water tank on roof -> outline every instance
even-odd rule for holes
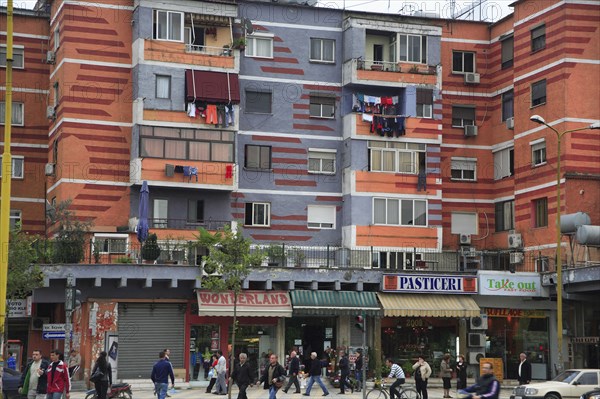
[[[560,229],[562,234],[575,234],[579,226],[591,224],[591,219],[587,213],[582,212],[578,212],[572,214],[562,215],[560,219]]]
[[[589,246],[600,246],[600,226],[586,225],[582,225],[578,227],[576,235],[576,239],[579,244]]]

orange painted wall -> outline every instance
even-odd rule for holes
[[[436,248],[437,242],[437,228],[431,228],[403,227],[397,226],[356,226],[356,246],[366,246],[387,247],[391,248],[396,247]]]
[[[235,57],[239,57],[239,50],[233,50],[232,55],[230,56],[211,54],[191,53],[185,52],[185,44],[181,43],[147,39],[144,42],[144,59],[147,60],[176,63],[188,64],[198,66],[233,69],[235,65]],[[207,45],[221,48],[225,45],[230,43],[229,39],[225,40],[225,28],[219,28],[222,32],[218,37],[223,39],[214,44]],[[217,49],[207,49],[207,52],[212,53]]]
[[[216,162],[186,161],[169,159],[162,159],[144,158],[142,161],[142,180],[162,181],[167,182],[180,183],[182,187],[187,183],[193,183],[217,185],[221,185],[229,187],[233,187],[234,182],[233,177],[226,178],[226,170],[227,166],[234,166],[231,164]],[[186,166],[193,166],[198,168],[198,182],[196,182],[196,177],[192,175],[191,180],[181,174],[176,174],[170,178],[165,175],[165,164],[179,165],[184,162]]]

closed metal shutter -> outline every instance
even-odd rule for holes
[[[158,357],[159,352],[166,348],[171,350],[170,360],[174,368],[184,368],[184,314],[179,304],[139,303],[120,303],[118,318],[118,344],[117,379],[127,379],[150,378],[152,368]]]

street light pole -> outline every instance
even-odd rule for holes
[[[562,237],[560,228],[561,208],[561,144],[563,136],[572,132],[591,129],[600,129],[600,122],[595,123],[586,127],[568,130],[560,132],[546,122],[544,118],[538,115],[533,115],[529,120],[545,126],[552,130],[557,135],[557,162],[556,185],[557,202],[555,226],[556,226],[556,262],[557,284],[556,288],[557,298],[557,333],[558,361],[559,371],[563,369],[563,315],[562,298],[563,294],[562,271]]]

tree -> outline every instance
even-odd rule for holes
[[[69,210],[72,200],[68,200],[59,202],[49,215],[50,226],[55,224],[56,236],[52,253],[52,263],[78,263],[84,258],[84,250],[86,237],[93,223],[91,221],[78,219],[73,211]]]
[[[231,354],[235,355],[235,342],[237,326],[237,301],[242,288],[242,283],[249,274],[252,266],[262,262],[264,255],[260,252],[252,253],[250,247],[251,242],[243,236],[239,230],[234,232],[227,224],[223,230],[213,234],[201,227],[197,236],[199,246],[208,249],[208,255],[202,257],[201,269],[202,287],[207,290],[220,292],[229,291],[233,298],[233,321],[231,343],[232,350]],[[234,358],[230,365],[230,377],[234,372]],[[231,399],[231,383],[228,383],[228,397]]]
[[[35,288],[41,287],[43,280],[43,274],[38,264],[39,256],[35,247],[40,238],[28,234],[18,228],[11,230],[10,235],[8,267],[7,294],[7,299],[23,299],[30,295]]]

